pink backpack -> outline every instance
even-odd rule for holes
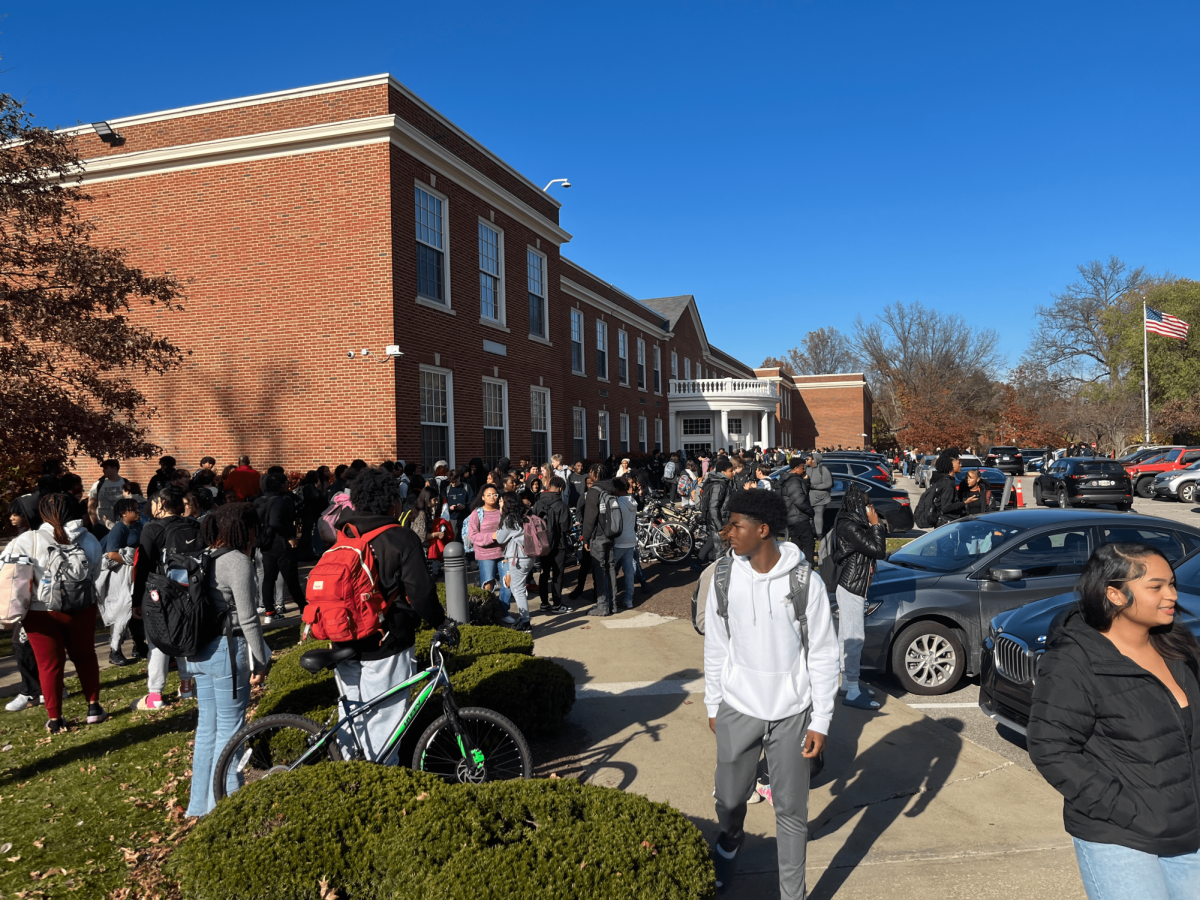
[[[550,545],[547,528],[545,522],[541,517],[534,515],[529,515],[524,525],[524,550],[527,557],[541,557],[549,553]]]
[[[348,491],[343,491],[334,495],[329,506],[321,515],[317,523],[319,535],[327,544],[331,544],[337,540],[338,532],[338,522],[344,510],[348,509],[353,510]]]

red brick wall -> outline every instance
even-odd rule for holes
[[[801,395],[803,403],[793,403],[793,417],[804,416],[800,411],[801,405],[807,415],[793,430],[794,438],[798,446],[823,448],[840,446],[847,449],[864,445],[863,432],[869,434],[869,422],[865,428],[864,423],[870,409],[864,409],[866,396],[864,388],[831,388],[805,391],[801,383]]]
[[[370,347],[377,352],[392,340],[387,145],[382,144],[100,183],[88,188],[97,201],[86,211],[99,225],[99,239],[130,249],[132,261],[151,272],[172,271],[184,280],[187,296],[182,313],[137,306],[131,317],[191,352],[180,370],[137,380],[160,415],[150,421],[152,438],[184,466],[195,469],[202,455],[214,455],[222,465],[247,452],[259,468],[278,462],[295,470],[358,456],[381,459],[396,453],[392,366],[345,358],[348,348]],[[139,461],[124,464],[123,473],[145,482],[155,465]]]

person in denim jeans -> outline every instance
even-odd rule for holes
[[[479,569],[480,586],[485,590],[490,591],[495,587],[499,577],[498,573],[499,563],[504,552],[503,547],[495,542],[494,535],[500,524],[500,495],[498,489],[491,483],[483,488],[478,497],[481,506],[470,511],[467,518],[467,533],[470,537]]]
[[[188,659],[188,669],[195,682],[198,705],[188,817],[209,814],[215,804],[212,793],[215,762],[232,736],[244,725],[251,685],[261,685],[269,663],[269,651],[265,645],[256,609],[255,570],[252,554],[259,519],[250,504],[235,503],[222,506],[204,520],[202,536],[213,557],[210,573],[209,599],[215,607],[234,619],[232,649],[224,632]],[[240,786],[236,773],[227,777],[226,791],[234,791]]]
[[[530,631],[530,617],[527,582],[532,569],[532,560],[527,554],[524,544],[524,527],[529,515],[529,511],[517,493],[505,494],[502,502],[500,526],[493,536],[496,542],[504,547],[504,565],[502,569],[502,577],[517,604],[519,618],[515,620],[514,627],[521,631]]]
[[[624,572],[625,591],[623,602],[624,609],[633,608],[634,588],[639,566],[637,559],[638,552],[636,532],[637,510],[636,502],[630,494],[630,478],[619,474],[612,482],[621,511],[623,524],[622,533],[614,539],[613,557],[614,561],[613,571],[620,569]],[[613,589],[613,602],[615,608],[616,598],[616,586],[614,582]]]

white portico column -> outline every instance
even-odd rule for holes
[[[777,446],[776,433],[776,416],[769,414],[769,429],[770,437],[769,446]]]
[[[729,444],[728,417],[728,410],[722,408],[721,412],[720,441],[719,445],[713,450],[727,448]]]
[[[668,411],[668,423],[669,439],[668,452],[681,449],[681,444],[678,439],[679,438],[677,426],[677,421],[678,413],[674,411]]]
[[[759,439],[764,449],[765,448],[772,445],[768,439],[769,438],[769,419],[771,415],[769,411],[764,411],[761,415],[761,420],[759,434]]]

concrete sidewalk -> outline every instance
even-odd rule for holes
[[[1061,826],[1061,798],[1038,777],[879,691],[883,709],[873,714],[838,706],[826,754],[826,769],[811,793],[808,885],[811,898],[1007,898],[1020,895],[1084,898],[1070,840]],[[711,791],[716,748],[702,700],[702,641],[686,619],[672,619],[634,610],[603,620],[580,615],[534,616],[535,653],[558,660],[575,675],[580,696],[569,722],[576,751],[555,762],[559,775],[575,775],[593,783],[635,791],[681,809],[712,841],[717,833]],[[723,897],[767,900],[777,896],[773,810],[767,803],[750,806],[745,847],[738,880]]]

